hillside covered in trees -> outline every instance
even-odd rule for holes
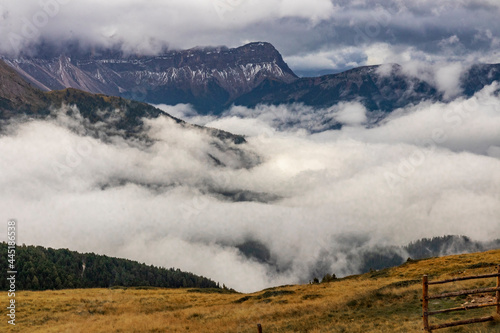
[[[400,265],[408,260],[416,260],[420,259],[466,253],[482,252],[494,249],[500,249],[500,239],[488,242],[475,241],[465,236],[448,235],[440,237],[425,238],[412,242],[405,246],[378,247],[365,252],[360,253],[361,259],[361,272],[364,273],[373,270],[383,269]]]
[[[218,284],[212,280],[189,273],[183,272],[178,269],[166,269],[139,263],[134,261],[87,253],[83,254],[65,249],[55,249],[38,246],[29,246],[23,245],[16,248],[15,267],[17,272],[16,279],[16,286],[18,290],[37,290],[83,288],[106,288],[116,286],[132,287],[137,286],[145,286],[169,288],[193,287],[198,288],[219,288]],[[5,271],[8,266],[7,243],[3,242],[0,246],[0,266]],[[5,278],[0,280],[0,288],[6,291],[8,282]]]

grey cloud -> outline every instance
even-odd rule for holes
[[[377,1],[361,1],[351,2],[316,0],[314,4],[290,0],[270,1],[232,1],[218,0],[203,2],[179,1],[159,2],[117,1],[110,2],[51,0],[46,3],[57,4],[57,11],[34,1],[29,1],[5,4],[3,24],[6,28],[1,31],[0,51],[4,53],[28,47],[40,41],[58,43],[62,41],[77,40],[83,45],[106,46],[118,45],[128,52],[139,53],[157,53],[166,47],[174,48],[188,48],[200,45],[226,45],[233,47],[249,41],[261,40],[272,42],[288,58],[295,59],[324,52],[344,54],[345,61],[338,60],[328,69],[336,70],[355,65],[362,65],[370,61],[365,48],[381,43],[387,44],[392,53],[397,54],[404,50],[411,53],[422,53],[428,61],[453,58],[457,61],[487,61],[498,62],[498,44],[490,42],[499,37],[496,32],[500,30],[498,18],[500,8],[496,2],[475,0],[462,2],[452,1],[387,1],[382,5]],[[442,48],[441,41],[455,35],[460,39],[460,48]],[[313,60],[297,62],[297,70],[316,68]],[[488,39],[477,39],[478,31],[490,31]],[[14,46],[8,41],[13,33],[22,38],[15,41]]]

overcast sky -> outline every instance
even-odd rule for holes
[[[94,0],[34,0],[14,1],[0,0],[0,52],[5,54],[22,50],[29,50],[29,46],[42,40],[59,42],[75,38],[85,44],[106,46],[120,44],[126,51],[142,53],[156,53],[166,45],[171,49],[181,49],[207,45],[236,47],[251,41],[267,41],[275,45],[293,70],[338,70],[361,65],[394,62],[424,61],[429,62],[453,61],[499,63],[500,29],[500,0],[388,0],[382,1],[366,0],[270,0],[111,0],[106,2]]]

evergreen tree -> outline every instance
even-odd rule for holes
[[[175,269],[168,269],[142,264],[129,260],[97,255],[93,253],[82,254],[64,249],[57,250],[50,248],[27,246],[17,246],[16,253],[16,266],[18,273],[16,277],[16,287],[21,290],[38,290],[76,288],[90,288],[118,286],[147,286],[171,288],[187,287],[204,288],[218,288],[218,284],[211,280]],[[7,267],[7,243],[0,243],[0,267]],[[4,291],[7,286],[7,279],[0,279],[0,286]],[[82,267],[85,262],[85,271]]]

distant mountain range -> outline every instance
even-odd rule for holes
[[[436,88],[424,81],[404,75],[400,65],[391,65],[390,75],[381,75],[378,70],[380,66],[369,66],[356,68],[342,73],[310,78],[302,78],[288,84],[271,79],[267,79],[252,91],[236,99],[234,104],[252,107],[260,103],[277,105],[275,104],[303,103],[311,106],[322,107],[328,107],[341,102],[361,101],[370,111],[380,110],[388,111],[427,99],[436,100],[442,99],[442,95]]]
[[[190,103],[203,113],[220,111],[238,97],[251,91],[266,79],[272,79],[286,84],[294,81],[298,78],[288,67],[277,50],[270,43],[252,43],[235,49],[229,49],[224,47],[212,48],[196,48],[188,50],[167,52],[159,56],[144,57],[140,56],[123,57],[119,54],[106,52],[102,54],[63,54],[53,57],[52,53],[35,58],[31,57],[23,57],[16,59],[4,59],[6,63],[15,69],[27,80],[43,90],[58,90],[70,87],[89,92],[122,97],[157,104],[163,103],[167,104]]]
[[[386,112],[425,100],[443,101],[443,93],[433,84],[405,74],[401,66],[394,64],[382,74],[378,65],[355,68],[342,73],[300,78],[289,68],[278,51],[270,43],[258,42],[231,49],[223,47],[195,48],[183,51],[169,51],[157,56],[125,56],[119,52],[76,52],[72,50],[67,53],[43,52],[34,57],[1,58],[28,81],[44,91],[73,88],[93,93],[111,95],[154,104],[167,104],[190,103],[201,114],[218,114],[233,104],[251,107],[261,103],[273,105],[296,102],[317,107],[329,107],[340,102],[359,101],[370,111],[380,110]],[[492,82],[500,79],[500,64],[478,64],[467,70],[460,78],[463,96],[470,96]]]

